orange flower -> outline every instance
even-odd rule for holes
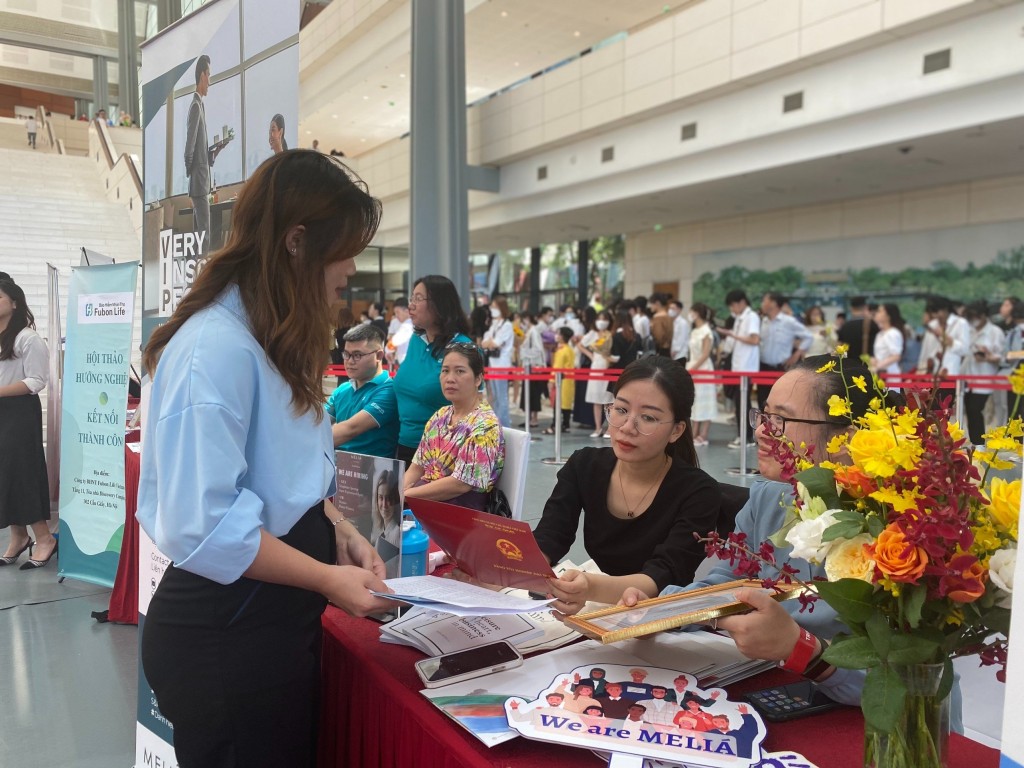
[[[944,590],[948,598],[958,603],[967,603],[975,601],[986,592],[985,581],[987,570],[984,566],[975,556],[968,554],[962,554],[952,558],[948,564],[951,572],[941,579],[940,588]]]
[[[834,471],[835,482],[852,497],[858,499],[866,497],[878,489],[876,483],[858,467],[850,466],[839,466]]]
[[[928,555],[922,548],[910,544],[901,530],[895,524],[891,524],[881,532],[873,545],[867,545],[866,549],[880,572],[894,582],[916,583],[923,573],[928,563]]]

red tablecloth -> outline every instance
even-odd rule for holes
[[[138,525],[135,515],[137,508],[141,455],[125,444],[125,486],[126,502],[124,532],[116,576],[108,607],[108,621],[129,624],[138,624]]]
[[[367,619],[354,619],[330,606],[324,615],[323,697],[319,757],[320,768],[367,766],[433,768],[596,768],[602,762],[589,751],[519,738],[488,749],[423,698],[418,692],[422,687],[412,664],[424,656],[414,649],[379,642],[379,624]],[[765,748],[771,751],[796,750],[822,768],[862,768],[863,719],[858,708],[844,707],[791,723],[770,723]],[[950,743],[950,768],[996,768],[1000,758],[996,751],[954,734]],[[771,671],[729,687],[731,695],[787,682],[788,673]]]

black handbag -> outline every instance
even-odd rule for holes
[[[511,506],[505,494],[500,489],[496,488],[489,494],[486,511],[491,514],[501,517],[511,519],[512,517],[512,511]]]

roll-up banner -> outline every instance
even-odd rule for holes
[[[145,336],[170,316],[203,268],[209,256],[224,245],[230,232],[234,201],[244,181],[272,154],[297,146],[299,3],[270,0],[214,0],[142,44],[141,66],[142,118],[144,147],[143,326]],[[177,765],[173,749],[173,726],[163,715],[139,663],[136,766]],[[139,625],[141,638],[150,601],[169,562],[144,532],[140,530],[139,575]],[[143,465],[150,461],[143,443]],[[173,461],[175,457],[157,457],[157,461]]]
[[[62,391],[60,472],[60,576],[112,587],[118,563],[125,520],[124,446],[130,354],[138,262],[121,264],[73,268],[69,288],[66,345]]]

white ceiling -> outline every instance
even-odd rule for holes
[[[577,54],[617,34],[636,30],[665,14],[693,4],[692,0],[488,0],[475,5],[469,3],[465,22],[467,103],[472,103]],[[406,44],[402,53],[376,61],[373,74],[341,88],[313,112],[299,116],[299,144],[308,147],[315,137],[323,150],[337,149],[355,157],[408,132],[410,121],[410,44]],[[411,5],[405,2],[395,14],[411,14]],[[317,72],[325,66],[320,60],[315,65]],[[300,72],[300,89],[306,73]]]
[[[1024,173],[1024,119],[1014,119],[990,125],[923,137],[903,142],[683,187],[529,219],[489,228],[473,228],[471,213],[470,244],[472,252],[488,252],[675,226],[693,222],[740,216],[760,212],[927,188]]]

